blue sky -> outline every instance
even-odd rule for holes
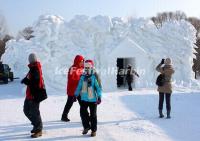
[[[67,20],[69,20],[75,15],[80,14],[84,14],[89,16],[93,16],[101,14],[102,15],[107,15],[112,17],[119,16],[127,16],[146,17],[150,17],[156,15],[156,13],[164,11],[173,11],[180,10],[185,12],[189,16],[193,16],[200,17],[200,0],[0,0],[0,14],[3,14],[5,16],[11,33],[17,33],[17,31],[29,25],[32,25],[33,22],[36,21],[39,16],[43,14],[55,14],[59,15],[63,17]]]

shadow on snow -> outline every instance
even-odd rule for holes
[[[199,118],[200,114],[200,110],[199,109],[200,105],[199,98],[200,100],[200,95],[196,93],[192,93],[194,94],[172,94],[171,100],[172,104],[172,106],[171,119],[165,119],[167,118],[160,119],[158,116],[158,94],[139,95],[130,95],[122,96],[121,99],[124,104],[129,110],[133,112],[140,118],[150,122],[159,127],[172,139],[184,141],[185,140],[196,140],[200,138],[200,129],[198,126],[200,123]],[[163,108],[163,112],[166,118],[166,107],[164,102]]]

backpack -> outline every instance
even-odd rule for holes
[[[164,86],[165,82],[165,74],[162,74],[158,75],[158,76],[156,80],[156,85],[159,86]]]
[[[102,88],[101,80],[98,74],[97,73],[96,71],[94,74],[94,76],[95,76],[100,88]]]
[[[100,78],[98,74],[97,73],[96,71],[94,74],[94,75],[98,83],[100,88],[102,89],[101,79]],[[97,91],[96,87],[94,87],[95,95],[97,100],[98,100]]]

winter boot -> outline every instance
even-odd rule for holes
[[[83,135],[87,134],[90,129],[91,128],[87,128],[85,129],[84,129],[82,133]]]
[[[41,136],[42,136],[42,130],[39,131],[31,135],[31,138],[37,138]]]
[[[34,127],[31,131],[31,133],[36,133],[41,131],[41,129],[38,129]]]
[[[171,118],[170,114],[170,110],[168,110],[167,113],[167,119],[170,119]]]
[[[96,136],[96,132],[92,131],[91,133],[91,137],[95,137]]]
[[[35,133],[36,129],[34,126],[33,129],[29,132],[34,133]]]
[[[128,89],[130,91],[132,91],[132,87],[130,85]]]
[[[161,109],[160,111],[159,109],[159,116],[160,114],[159,118],[163,118],[164,116]]]
[[[61,121],[68,122],[71,120],[66,116],[62,116]]]

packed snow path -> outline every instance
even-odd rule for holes
[[[49,98],[41,104],[41,113],[44,124],[44,135],[40,138],[33,140],[50,141],[66,140],[77,141],[91,141],[95,140],[100,141],[158,141],[198,141],[200,137],[200,119],[199,121],[200,113],[200,101],[199,103],[200,95],[198,92],[192,92],[188,90],[183,92],[177,91],[172,96],[172,119],[159,119],[157,110],[158,98],[157,92],[153,90],[141,89],[135,90],[137,91],[130,92],[123,90],[110,93],[104,93],[102,103],[98,108],[98,126],[97,137],[91,138],[89,134],[85,136],[81,135],[82,127],[80,120],[78,103],[75,103],[70,112],[69,118],[71,119],[71,122],[67,123],[59,121],[67,98],[64,92],[57,92],[49,91]],[[23,113],[23,107],[24,95],[22,92],[23,86],[17,81],[16,81],[7,85],[0,85],[0,141],[7,140],[9,141],[14,140],[24,141],[25,140],[31,140],[29,131],[33,128]]]

